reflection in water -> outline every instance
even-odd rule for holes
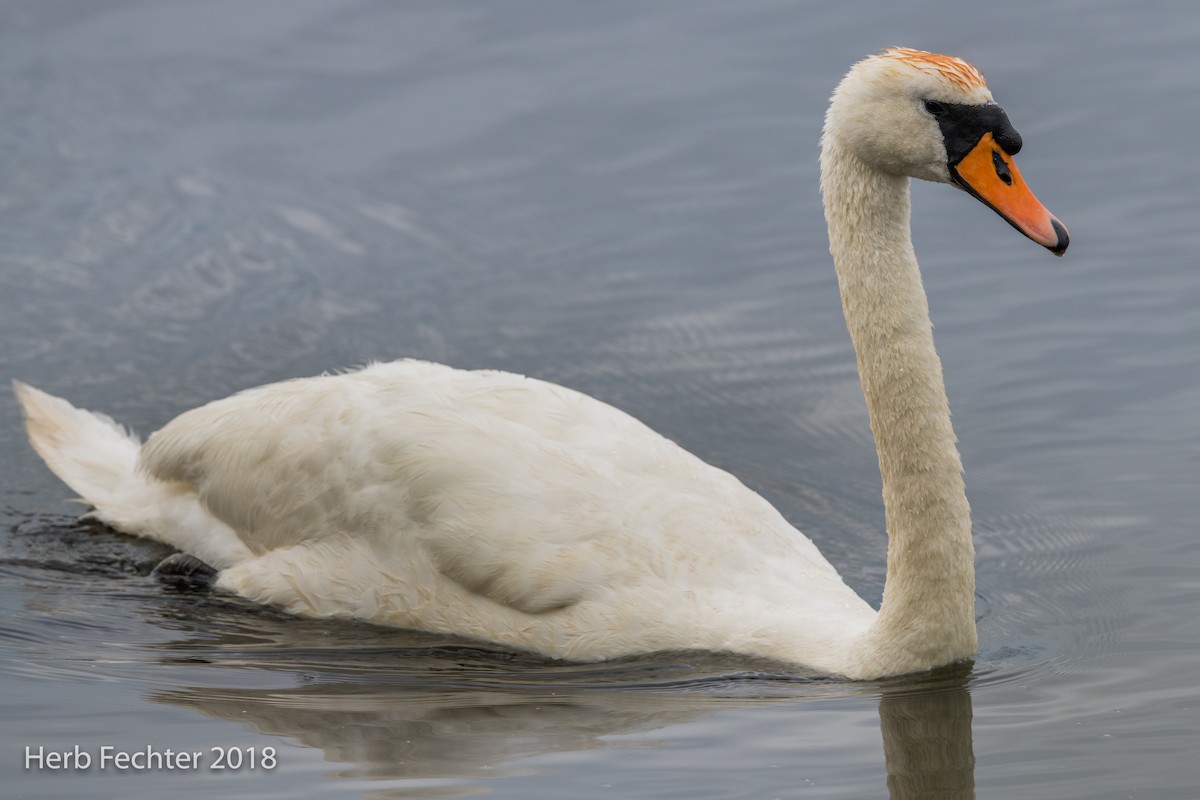
[[[884,691],[879,706],[889,793],[892,800],[942,800],[974,798],[974,759],[972,735],[972,702],[967,686],[971,665],[953,665],[941,673],[942,685],[919,688],[900,686]]]
[[[422,633],[406,647],[382,648],[360,637],[373,629],[361,627],[319,648],[313,634],[326,638],[329,630],[301,621],[262,619],[253,636],[231,631],[214,642],[211,635],[166,644],[168,663],[197,661],[221,668],[257,668],[305,676],[303,685],[281,688],[191,687],[154,692],[153,700],[248,726],[258,733],[285,738],[322,751],[327,760],[354,765],[341,776],[377,780],[484,779],[525,774],[529,769],[502,765],[550,753],[620,746],[605,737],[651,731],[703,719],[723,709],[754,704],[777,704],[877,692],[889,792],[892,799],[974,798],[974,761],[971,730],[970,665],[958,665],[921,678],[861,686],[770,671],[745,671],[745,663],[709,654],[678,654],[595,665],[559,664],[424,639]],[[455,788],[469,794],[479,787],[463,786]],[[806,724],[801,709],[795,724]]]
[[[715,709],[711,700],[651,698],[635,691],[519,692],[471,690],[438,691],[407,686],[336,684],[284,689],[235,690],[211,688],[192,688],[154,694],[156,700],[195,709],[211,717],[240,722],[261,733],[290,738],[324,751],[327,760],[355,764],[349,776],[381,779],[416,778],[490,778],[522,772],[496,769],[500,764],[547,753],[605,747],[601,737],[652,730],[697,719]]]

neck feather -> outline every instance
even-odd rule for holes
[[[974,619],[974,557],[969,512],[939,358],[934,347],[927,302],[909,233],[909,178],[877,171],[827,137],[822,154],[822,188],[830,239],[847,325],[851,335],[879,460],[889,538],[886,584],[880,614],[862,641],[863,657],[888,672],[921,670],[974,654],[977,643]]]

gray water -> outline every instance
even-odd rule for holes
[[[0,2],[0,377],[26,380],[148,433],[185,409],[251,385],[404,355],[516,371],[564,383],[619,406],[760,491],[814,540],[871,603],[882,594],[885,542],[877,467],[827,251],[816,183],[816,147],[827,94],[853,60],[894,43],[961,54],[979,66],[1027,143],[1018,160],[1028,182],[1073,233],[1067,258],[1056,260],[964,195],[939,186],[914,186],[914,224],[976,520],[980,649],[975,663],[925,676],[856,685],[723,656],[671,653],[601,665],[561,665],[445,637],[292,618],[225,597],[169,589],[148,576],[165,549],[74,520],[80,510],[24,443],[14,400],[0,397],[0,705],[0,772],[6,797],[362,797],[931,798],[1194,798],[1200,796],[1200,573],[1193,508],[1200,467],[1200,159],[1196,155],[1200,14],[1193,2],[776,2],[358,2],[238,0],[219,2]],[[204,770],[24,770],[25,747],[139,749],[202,751]],[[212,747],[276,751],[275,769],[210,770]]]

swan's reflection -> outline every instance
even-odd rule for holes
[[[289,691],[190,689],[161,693],[155,699],[197,709],[208,716],[240,722],[263,734],[287,737],[323,751],[328,760],[355,765],[343,775],[381,779],[412,778],[494,778],[518,773],[501,765],[532,756],[605,746],[601,737],[662,728],[702,717],[707,711],[691,703],[678,705],[649,702],[635,693],[606,692],[560,697],[494,690],[423,691],[410,688],[337,685],[300,687]]]
[[[294,620],[259,620],[253,631],[229,632],[214,640],[212,628],[202,633],[192,617],[196,637],[167,644],[167,661],[274,670],[301,676],[302,685],[284,688],[181,688],[153,694],[156,701],[194,709],[212,718],[239,722],[262,734],[284,737],[321,750],[329,761],[352,765],[340,775],[374,779],[493,779],[526,771],[511,764],[532,756],[616,745],[604,737],[663,729],[706,718],[722,709],[765,703],[797,703],[813,697],[878,694],[889,793],[893,800],[974,798],[969,666],[943,670],[919,681],[897,680],[875,685],[850,685],[762,671],[747,673],[744,659],[692,654],[599,665],[564,665],[513,656],[417,634],[386,633],[371,639],[372,629],[351,625],[348,630]],[[796,725],[805,725],[803,711],[797,709]],[[464,784],[464,793],[479,789]]]
[[[915,685],[898,683],[885,687],[879,703],[879,710],[889,793],[892,800],[954,800],[974,798],[974,758],[972,736],[972,702],[967,686],[971,665],[955,665],[939,672],[934,680]]]

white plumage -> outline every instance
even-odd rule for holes
[[[166,542],[218,568],[217,587],[306,616],[344,617],[481,638],[561,658],[592,660],[663,649],[729,650],[787,660],[821,671],[861,678],[923,669],[970,655],[975,649],[969,519],[920,281],[907,239],[907,177],[900,184],[838,146],[837,94],[827,123],[823,173],[833,249],[882,461],[891,540],[884,610],[878,614],[848,588],[818,549],[758,495],[623,412],[573,390],[504,372],[467,372],[416,360],[372,365],[356,372],[301,379],[255,388],[186,412],[141,445],[113,421],[17,383],[32,444],[51,468],[95,508],[94,516],[119,530]],[[892,89],[889,102],[910,106],[913,86],[962,91],[889,53],[856,65],[838,92],[846,97]],[[937,137],[937,126],[914,116],[916,135]],[[840,196],[843,188],[872,194],[874,206]],[[920,459],[901,458],[888,449],[917,448]],[[862,258],[862,236],[876,245],[871,259]],[[891,135],[878,132],[874,144],[887,150]],[[920,143],[944,161],[945,147]],[[925,163],[911,175],[938,170]]]
[[[90,425],[108,441],[97,463],[122,465],[103,476],[79,477],[46,458],[94,506],[97,518],[120,530],[166,541],[221,569],[218,586],[253,599],[312,616],[345,616],[495,640],[563,658],[591,660],[656,649],[764,650],[751,643],[778,635],[774,628],[805,603],[817,619],[852,610],[864,626],[875,613],[844,584],[813,544],[732,475],[708,465],[623,412],[573,390],[508,373],[462,371],[416,360],[377,364],[353,373],[302,379],[252,389],[187,412],[152,436],[138,454],[137,444],[116,426],[29,387],[18,386],[33,440],[43,454]],[[810,647],[817,662],[829,635],[812,630]],[[165,520],[156,515],[175,504],[181,507]],[[208,511],[186,519],[188,509]]]

